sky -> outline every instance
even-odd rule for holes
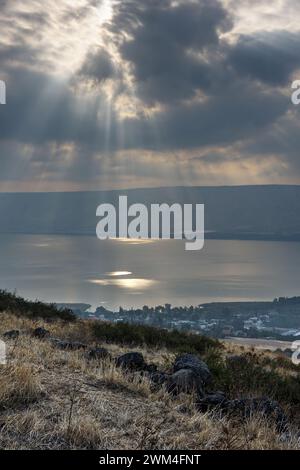
[[[300,107],[291,103],[291,83],[300,77],[300,2],[296,0],[271,0],[264,2],[253,0],[58,0],[0,0],[0,80],[5,81],[7,91],[6,104],[0,106],[0,191],[67,191],[187,185],[300,184]]]

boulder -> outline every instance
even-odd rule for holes
[[[196,356],[191,354],[185,354],[177,357],[174,364],[173,369],[174,373],[175,373],[183,369],[185,370],[187,369],[193,371],[196,376],[199,383],[203,386],[210,382],[212,378],[212,375],[206,363],[201,360]]]
[[[14,339],[18,338],[20,334],[19,330],[10,330],[6,332],[2,335],[6,338],[9,339]]]
[[[32,336],[40,339],[43,339],[50,336],[50,332],[44,328],[43,327],[39,327],[35,329],[34,329],[32,333]]]
[[[109,358],[111,358],[111,356],[107,349],[106,349],[102,347],[99,347],[91,349],[87,352],[87,358],[91,360],[101,360]]]
[[[180,369],[171,375],[168,379],[166,383],[168,393],[170,393],[174,395],[178,395],[180,393],[193,393],[197,392],[198,396],[203,396],[202,381],[199,376],[193,370],[189,369]]]
[[[224,409],[224,408],[228,402],[227,398],[223,392],[217,391],[217,392],[210,394],[209,394],[204,397],[199,399],[196,404],[199,411],[204,412],[205,412],[213,408],[219,407]]]
[[[116,366],[124,369],[130,371],[140,371],[145,370],[146,366],[147,366],[144,360],[144,358],[142,354],[137,352],[130,352],[122,355],[116,358]]]

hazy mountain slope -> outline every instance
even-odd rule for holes
[[[234,238],[300,239],[300,186],[279,186],[198,187],[183,187],[140,189],[113,191],[58,193],[0,193],[0,232],[35,233],[57,233],[94,234],[97,221],[96,214],[96,208],[100,203],[107,202],[117,204],[119,195],[128,195],[129,204],[138,202],[147,204],[152,203],[205,203],[205,230],[210,232],[210,236]]]

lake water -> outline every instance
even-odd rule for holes
[[[90,303],[94,307],[102,305],[108,308],[117,308],[121,305],[125,307],[170,303],[174,305],[193,305],[213,301],[256,300],[269,300],[279,296],[287,296],[300,295],[300,243],[272,242],[207,240],[202,251],[185,251],[183,241],[171,240],[150,241],[116,240],[100,241],[95,237],[76,236],[0,235],[0,289],[16,290],[21,295],[31,299],[38,298],[45,301]]]

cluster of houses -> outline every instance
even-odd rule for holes
[[[235,310],[231,311],[228,307],[216,310],[213,304],[207,304],[194,307],[172,307],[170,303],[163,306],[151,307],[145,306],[140,309],[125,309],[120,307],[118,311],[111,311],[102,306],[98,307],[95,312],[86,311],[81,313],[81,316],[92,319],[96,319],[104,321],[123,322],[138,324],[153,325],[161,328],[193,331],[219,338],[234,337],[252,338],[255,337],[275,339],[295,339],[300,338],[300,323],[292,327],[284,327],[281,323],[281,316],[276,309],[253,314],[253,309],[249,311],[242,308],[240,314]]]

